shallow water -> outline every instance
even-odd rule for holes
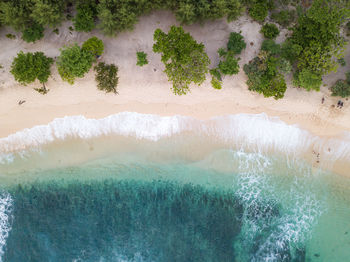
[[[44,141],[40,132],[26,131],[26,137],[19,134],[0,141],[3,162],[0,166],[0,261],[223,261],[347,261],[350,256],[350,182],[348,178],[311,165],[303,156],[311,149],[323,152],[321,146],[328,147],[328,141],[320,141],[305,132],[266,117],[256,120],[261,130],[248,133],[252,126],[240,131],[234,130],[243,119],[219,124],[214,121],[202,124],[186,118],[182,121],[146,116],[141,120],[142,115],[131,115],[131,120],[124,114],[111,122],[115,129],[104,133],[94,125],[84,124],[64,130],[41,128],[50,140]],[[338,152],[338,157],[347,157],[346,139],[340,149],[333,146],[332,152]],[[27,146],[13,154],[9,148],[13,148],[20,141]],[[140,132],[131,128],[130,120],[136,127],[138,122],[142,122]],[[282,134],[274,134],[267,128],[275,128],[274,132],[283,132],[288,141],[284,143]]]

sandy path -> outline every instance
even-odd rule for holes
[[[297,124],[317,135],[324,136],[336,135],[350,130],[350,101],[344,101],[344,106],[341,110],[333,107],[339,99],[330,96],[327,87],[322,87],[321,92],[309,92],[294,88],[288,88],[284,99],[276,101],[248,91],[245,83],[246,77],[243,71],[232,77],[225,77],[222,90],[214,90],[210,85],[209,78],[201,87],[193,86],[191,93],[185,96],[174,96],[170,90],[171,85],[162,71],[164,67],[160,61],[160,55],[152,52],[154,30],[159,27],[167,31],[172,24],[177,24],[173,15],[165,11],[153,13],[149,16],[141,18],[134,31],[119,34],[117,38],[106,38],[96,31],[89,34],[85,33],[69,32],[70,21],[63,24],[58,36],[48,28],[44,39],[34,44],[28,44],[19,39],[9,40],[4,36],[10,31],[6,29],[0,30],[0,45],[2,49],[0,56],[0,63],[4,68],[0,70],[0,138],[25,128],[47,123],[58,117],[69,115],[85,115],[86,117],[97,118],[124,111],[132,111],[165,115],[181,114],[203,119],[219,115],[242,113],[266,113],[271,116],[278,116],[284,121],[291,124]],[[55,67],[47,86],[51,90],[45,97],[32,89],[40,85],[39,82],[25,87],[17,84],[9,72],[12,60],[18,51],[42,51],[53,57],[57,56],[62,46],[76,41],[80,43],[88,39],[92,34],[102,38],[105,44],[105,52],[101,60],[119,65],[120,82],[118,87],[119,95],[107,94],[97,90],[92,69],[83,79],[79,79],[71,86],[61,80]],[[198,40],[204,43],[214,67],[218,62],[217,48],[225,46],[230,32],[241,30],[248,47],[242,52],[240,64],[242,66],[257,55],[261,42],[260,25],[242,16],[239,20],[229,24],[224,20],[209,22],[201,26],[197,25],[184,27]],[[136,53],[139,49],[148,53],[149,64],[141,68],[136,65]],[[349,67],[342,67],[337,74],[328,75],[325,80],[329,87],[337,78],[344,78],[344,72],[349,71]],[[345,58],[350,65],[350,47]],[[26,100],[24,104],[18,106],[18,100]],[[283,40],[285,31],[283,32],[277,41]],[[324,104],[320,104],[323,96],[326,100]]]

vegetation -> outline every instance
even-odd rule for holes
[[[343,98],[350,97],[350,84],[348,81],[342,80],[338,80],[330,89],[332,93],[331,95],[334,96],[339,96]]]
[[[45,84],[48,80],[48,79],[51,74],[50,68],[53,63],[53,59],[45,56],[43,52],[27,53],[23,53],[21,50],[14,59],[11,68],[11,72],[15,78],[15,80],[24,85],[31,83],[38,79],[41,84],[43,85],[42,89],[36,89],[38,90],[42,90],[43,93],[47,93],[47,88],[46,90]]]
[[[104,62],[100,62],[97,66],[94,67],[95,73],[96,71],[95,79],[98,84],[98,89],[101,90],[105,91],[106,93],[111,92],[115,93],[116,94],[118,93],[116,89],[118,82],[119,79],[117,75],[118,71],[118,67],[113,64],[105,64]]]
[[[221,73],[225,75],[229,75],[238,74],[239,70],[238,59],[236,59],[233,52],[228,52],[225,57],[225,60],[219,62],[218,68],[220,69]]]
[[[32,25],[32,26],[25,29],[24,30],[22,33],[22,39],[27,42],[35,42],[40,39],[43,38],[44,34],[44,29],[42,25],[38,24],[37,24]]]
[[[262,44],[261,49],[261,50],[266,51],[272,55],[280,55],[281,53],[281,48],[279,44],[275,43],[275,41],[271,39],[265,39]]]
[[[346,66],[346,62],[344,58],[342,57],[343,58],[340,58],[336,61],[342,66]]]
[[[335,0],[314,0],[311,7],[304,13],[299,16],[297,25],[293,29],[293,33],[290,39],[288,39],[289,45],[293,45],[293,51],[298,49],[299,53],[295,58],[297,69],[294,75],[295,80],[295,84],[308,90],[318,90],[322,82],[322,76],[333,71],[337,71],[337,62],[334,58],[341,58],[343,54],[343,50],[346,42],[340,33],[341,24],[348,19],[350,14],[348,6],[344,6],[343,2]]]
[[[154,35],[154,39],[153,52],[162,54],[161,59],[165,66],[165,73],[167,74],[169,81],[173,81],[173,92],[178,95],[186,94],[189,90],[189,86],[192,82],[199,85],[206,79],[206,73],[208,73],[208,67],[210,63],[209,58],[204,49],[204,45],[201,43],[197,43],[189,33],[185,33],[182,27],[172,26],[167,34],[160,29],[155,30]]]
[[[73,84],[76,77],[82,77],[91,69],[92,63],[94,59],[93,55],[89,52],[85,50],[80,48],[76,43],[74,45],[61,49],[61,55],[57,58],[57,62],[58,71],[60,75],[63,80],[69,82],[67,83]]]
[[[137,54],[137,65],[141,67],[144,65],[148,64],[147,55],[145,52],[139,52],[135,53]]]
[[[249,10],[249,15],[255,20],[259,22],[263,22],[267,16],[268,14],[268,6],[266,2],[264,1],[262,2],[258,2],[254,3],[250,9]]]
[[[104,45],[102,40],[96,37],[91,37],[83,43],[82,47],[82,51],[83,50],[92,54],[92,55],[97,57],[101,56],[104,50]]]
[[[279,31],[276,25],[274,24],[267,23],[262,26],[261,33],[263,33],[264,37],[269,39],[273,39],[277,37],[279,35]]]
[[[271,18],[275,21],[280,25],[284,27],[286,27],[290,25],[291,23],[295,21],[296,15],[296,11],[294,10],[283,10],[279,12],[276,12],[272,13]]]
[[[214,77],[212,77],[211,84],[214,89],[222,89],[222,83],[221,81]]]
[[[246,44],[244,40],[244,38],[240,33],[232,32],[231,31],[227,45],[227,49],[228,51],[233,53],[234,55],[239,54],[243,51],[242,50],[246,48]]]
[[[87,1],[81,3],[77,5],[77,11],[76,15],[73,19],[73,21],[74,27],[76,31],[85,32],[90,32],[95,26],[96,7],[93,1]]]

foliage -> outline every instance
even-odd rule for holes
[[[315,90],[315,91],[319,91],[322,83],[322,76],[308,69],[302,69],[304,70],[298,72],[295,74],[293,82],[295,86],[303,87],[304,88],[308,91]]]
[[[137,65],[142,67],[144,65],[148,64],[147,55],[145,52],[137,52]]]
[[[259,2],[254,4],[253,5],[249,10],[249,14],[253,19],[257,21],[262,22],[264,21],[268,14],[268,7],[266,3],[263,3]]]
[[[42,0],[33,0],[34,5],[32,9],[32,13],[30,15],[31,18],[37,23],[43,26],[47,25],[53,27],[60,24],[64,17],[64,10],[66,5],[66,1],[50,0],[52,1]]]
[[[244,71],[247,75],[248,79],[247,83],[249,90],[255,91],[264,95],[264,97],[273,97],[276,99],[284,98],[284,94],[287,88],[283,75],[279,72],[278,63],[278,59],[273,56],[269,55],[266,51],[261,51],[259,55],[249,62],[249,64],[244,65]]]
[[[284,42],[281,47],[281,56],[292,63],[293,64],[297,59],[302,50],[302,48],[300,45],[296,44],[289,40],[288,40]]]
[[[209,71],[212,77],[218,79],[216,80],[222,81],[222,77],[220,72],[218,68],[213,68],[215,69],[210,69],[210,71]]]
[[[118,93],[116,89],[118,82],[119,79],[117,75],[118,71],[118,67],[113,64],[106,64],[103,62],[99,62],[98,65],[94,67],[95,72],[96,70],[95,80],[97,81],[98,85],[98,89],[101,90],[105,91],[107,93],[109,92]]]
[[[185,94],[189,91],[189,86],[192,82],[199,85],[205,80],[210,62],[209,58],[204,49],[204,45],[201,43],[197,43],[189,33],[185,33],[182,27],[172,26],[167,34],[160,29],[155,30],[154,35],[154,40],[153,51],[156,53],[162,53],[161,60],[165,65],[165,72],[168,76],[169,80],[173,82],[173,92],[178,95]]]
[[[278,66],[279,72],[284,73],[282,74],[287,74],[291,72],[292,71],[292,67],[291,63],[287,60],[283,58],[280,58],[278,61]]]
[[[276,12],[272,13],[271,18],[279,24],[284,27],[286,27],[290,25],[291,23],[295,21],[296,15],[296,11],[294,10],[283,10],[279,12]]]
[[[228,52],[226,56],[225,55],[225,60],[219,62],[218,68],[220,69],[221,73],[223,73],[225,75],[229,75],[238,74],[239,70],[239,68],[238,59],[235,58],[233,52]]]
[[[336,61],[342,66],[346,66],[346,62],[344,58],[342,57],[343,58],[340,58]]]
[[[90,32],[95,26],[94,18],[95,14],[93,9],[90,5],[86,4],[81,4],[83,5],[78,5],[77,10],[76,16],[73,19],[73,21],[74,27],[76,31],[85,32]]]
[[[350,96],[350,86],[348,82],[344,80],[338,80],[330,89],[332,93],[331,95],[334,96],[339,96],[343,98],[348,97]]]
[[[244,40],[244,38],[240,33],[232,32],[231,31],[227,45],[227,48],[229,52],[231,52],[236,55],[237,54],[239,54],[243,51],[242,50],[246,48],[246,44]]]
[[[300,52],[295,59],[297,64],[297,71],[295,75],[295,83],[299,86],[304,87],[308,90],[319,90],[322,80],[323,75],[337,70],[337,63],[335,58],[342,58],[345,44],[345,40],[340,33],[340,29],[344,21],[349,17],[350,13],[348,6],[343,5],[345,2],[334,0],[314,0],[311,7],[304,13],[299,16],[297,26],[293,28],[293,33],[289,41],[293,44],[300,46]]]
[[[275,41],[271,39],[265,39],[262,44],[261,49],[262,50],[267,52],[271,54],[272,55],[280,55],[281,51],[281,48],[279,44],[275,43]]]
[[[60,29],[56,28],[53,30],[53,33],[57,34],[58,36],[59,34],[59,30]]]
[[[61,55],[57,58],[57,62],[58,71],[60,75],[63,80],[69,82],[67,83],[73,84],[76,77],[82,77],[91,69],[92,63],[94,59],[91,53],[86,51],[82,49],[76,44],[61,49]]]
[[[222,89],[222,82],[215,77],[212,77],[211,84],[214,89]]]
[[[261,33],[263,33],[264,37],[269,39],[273,39],[277,37],[279,35],[279,31],[276,25],[274,24],[267,23],[263,25],[261,29]]]
[[[104,50],[104,45],[102,40],[96,37],[91,37],[83,43],[82,47],[82,51],[83,50],[90,53],[94,56],[101,56]]]
[[[224,49],[226,48],[222,48],[222,47],[218,49],[218,53],[220,57],[222,57],[226,56],[227,52],[228,51]]]
[[[27,53],[23,53],[21,50],[14,59],[11,68],[11,72],[14,76],[16,80],[20,83],[24,85],[34,82],[37,78],[43,85],[43,88],[46,92],[45,85],[48,79],[51,74],[50,68],[53,63],[53,59],[45,56],[43,52]]]
[[[34,24],[30,27],[25,29],[22,34],[22,39],[27,42],[34,42],[42,38],[43,38],[44,34],[43,35],[44,30],[43,26],[39,24]]]
[[[9,39],[13,39],[11,40],[16,39],[16,36],[12,34],[8,33],[10,34],[6,34],[6,37]]]

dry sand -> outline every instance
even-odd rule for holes
[[[0,71],[0,137],[5,137],[14,132],[40,124],[45,124],[56,118],[71,115],[83,115],[90,118],[98,118],[124,111],[170,115],[179,114],[204,119],[219,115],[242,113],[266,113],[271,116],[276,116],[290,124],[296,124],[318,136],[334,136],[350,130],[350,101],[344,100],[344,108],[338,109],[335,105],[339,99],[331,97],[327,87],[323,86],[320,92],[309,92],[289,86],[284,99],[276,101],[272,98],[265,98],[261,95],[248,91],[245,83],[247,79],[243,71],[232,77],[225,77],[222,90],[216,90],[211,87],[209,79],[199,87],[193,86],[189,95],[176,96],[170,91],[171,85],[163,71],[164,67],[160,60],[160,55],[152,53],[153,33],[156,28],[167,30],[174,24],[178,24],[171,12],[161,11],[142,18],[133,31],[119,34],[116,38],[106,38],[97,31],[90,33],[69,32],[68,28],[72,22],[66,22],[61,26],[59,35],[54,34],[50,28],[46,30],[44,39],[34,44],[28,44],[21,40],[18,34],[15,40],[6,39],[5,35],[11,31],[7,28],[0,29],[0,44],[1,48],[0,63],[3,67]],[[119,81],[118,89],[119,95],[107,94],[97,90],[92,69],[84,78],[76,80],[74,86],[60,80],[56,67],[53,67],[53,76],[46,85],[50,90],[45,97],[32,89],[41,85],[39,83],[23,86],[17,84],[9,71],[14,56],[21,50],[25,52],[42,51],[48,56],[55,57],[59,55],[59,48],[74,42],[81,43],[93,35],[102,38],[105,44],[105,52],[99,60],[119,65]],[[262,40],[259,24],[244,16],[238,20],[228,24],[224,19],[185,27],[197,40],[204,43],[213,67],[220,61],[216,50],[226,45],[230,31],[242,32],[248,47],[242,52],[240,63],[241,67],[258,54]],[[324,78],[326,84],[330,87],[338,78],[345,78],[344,74],[350,68],[340,67],[337,74],[332,74]],[[149,64],[143,67],[136,66],[136,52],[142,50],[148,54]],[[282,41],[287,32],[282,31],[277,41]],[[345,58],[350,63],[349,47]],[[26,100],[24,104],[18,105],[19,100]],[[326,98],[325,103],[321,103],[322,97]]]

